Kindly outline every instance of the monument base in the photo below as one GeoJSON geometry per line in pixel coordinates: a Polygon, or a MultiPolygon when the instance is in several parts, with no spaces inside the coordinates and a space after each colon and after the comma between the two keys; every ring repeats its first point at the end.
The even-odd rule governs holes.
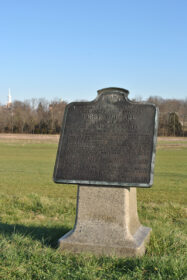
{"type": "Polygon", "coordinates": [[[77,253],[86,252],[90,252],[96,255],[102,255],[123,257],[138,256],[142,256],[145,252],[145,245],[149,239],[151,229],[141,225],[138,218],[137,209],[136,188],[127,188],[84,186],[79,186],[77,196],[77,208],[76,219],[74,229],[69,232],[59,239],[59,245],[63,251],[64,250],[77,253]]]}

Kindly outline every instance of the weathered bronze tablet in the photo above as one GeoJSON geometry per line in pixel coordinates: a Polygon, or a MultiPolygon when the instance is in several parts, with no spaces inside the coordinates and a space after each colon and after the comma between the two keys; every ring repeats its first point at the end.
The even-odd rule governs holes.
{"type": "Polygon", "coordinates": [[[62,127],[54,173],[54,181],[58,183],[74,183],[83,185],[118,186],[150,187],[153,182],[153,174],[158,117],[157,109],[153,104],[139,103],[133,102],[128,99],[128,91],[120,88],[107,88],[98,91],[98,96],[93,102],[76,102],[68,104],[65,111],[62,127]]]}

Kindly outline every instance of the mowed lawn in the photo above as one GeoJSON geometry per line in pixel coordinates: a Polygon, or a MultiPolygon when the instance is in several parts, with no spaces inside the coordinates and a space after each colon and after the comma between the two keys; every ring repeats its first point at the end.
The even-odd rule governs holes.
{"type": "Polygon", "coordinates": [[[187,279],[187,145],[187,139],[171,141],[159,139],[156,157],[155,177],[153,187],[149,189],[138,189],[138,210],[141,223],[152,228],[151,239],[144,257],[136,258],[96,257],[90,254],[74,255],[60,251],[57,247],[57,239],[71,229],[74,224],[76,205],[76,186],[68,186],[53,183],[52,178],[53,171],[57,148],[57,143],[48,141],[40,142],[21,140],[0,142],[0,279],[24,279],[55,279],[91,279],[146,279],[161,279],[182,280],[187,279]]]}

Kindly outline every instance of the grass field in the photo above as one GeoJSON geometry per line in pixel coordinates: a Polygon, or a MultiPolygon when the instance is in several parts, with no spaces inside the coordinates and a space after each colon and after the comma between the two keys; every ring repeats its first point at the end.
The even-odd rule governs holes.
{"type": "Polygon", "coordinates": [[[74,224],[76,204],[76,186],[57,185],[53,183],[52,176],[57,147],[57,140],[33,139],[0,138],[0,279],[6,280],[21,279],[25,280],[30,279],[67,279],[83,279],[87,280],[104,279],[156,279],[187,280],[187,166],[187,139],[159,139],[156,159],[155,178],[153,187],[149,189],[138,189],[138,210],[141,223],[152,228],[151,239],[144,257],[136,258],[95,257],[89,254],[74,255],[62,252],[56,248],[58,238],[71,229],[74,224]]]}

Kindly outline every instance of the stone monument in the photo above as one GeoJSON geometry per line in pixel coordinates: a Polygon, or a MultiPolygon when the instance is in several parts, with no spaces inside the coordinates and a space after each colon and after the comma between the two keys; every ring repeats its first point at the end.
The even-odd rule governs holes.
{"type": "Polygon", "coordinates": [[[78,184],[76,220],[72,230],[59,239],[59,244],[62,249],[74,252],[91,252],[96,255],[134,256],[143,255],[145,251],[145,245],[149,238],[151,229],[140,224],[137,211],[136,188],[141,187],[146,188],[151,186],[153,182],[153,175],[158,119],[158,113],[157,109],[153,104],[139,103],[133,102],[128,99],[128,91],[120,88],[106,88],[98,91],[98,97],[93,102],[76,102],[68,104],[65,111],[62,127],[54,172],[54,180],[56,183],[71,184],[78,184]]]}

